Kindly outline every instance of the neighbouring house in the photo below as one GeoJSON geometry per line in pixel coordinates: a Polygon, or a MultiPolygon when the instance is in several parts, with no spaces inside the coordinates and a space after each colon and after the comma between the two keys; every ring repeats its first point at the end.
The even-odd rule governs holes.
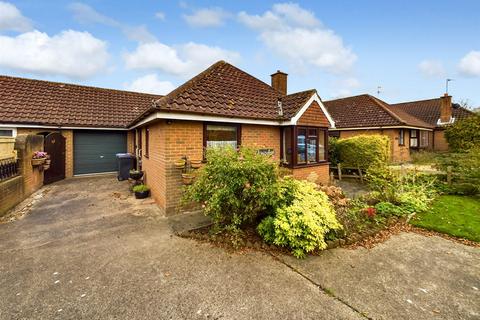
{"type": "Polygon", "coordinates": [[[356,96],[343,98],[323,102],[326,108],[335,121],[336,127],[330,131],[330,136],[344,138],[364,134],[379,134],[388,136],[390,138],[391,152],[391,160],[395,162],[410,161],[410,150],[427,149],[431,148],[433,141],[433,132],[434,126],[427,123],[413,116],[398,108],[394,108],[383,101],[368,94],[356,96]]]}
{"type": "Polygon", "coordinates": [[[443,134],[446,125],[451,124],[456,120],[469,116],[471,112],[451,102],[451,96],[445,95],[441,98],[395,104],[389,104],[368,94],[349,97],[323,102],[335,122],[336,127],[330,130],[330,136],[342,138],[364,134],[379,134],[389,136],[391,144],[391,160],[395,162],[402,162],[411,160],[411,153],[420,150],[447,151],[448,145],[443,134]]]}
{"type": "Polygon", "coordinates": [[[448,143],[445,138],[444,133],[446,126],[464,118],[471,116],[473,112],[462,107],[458,104],[452,102],[452,97],[446,94],[443,97],[432,99],[407,102],[392,104],[391,105],[394,110],[401,110],[433,126],[434,127],[433,134],[432,149],[436,151],[448,151],[448,143]]]}
{"type": "Polygon", "coordinates": [[[159,98],[159,95],[154,95],[53,82],[28,79],[5,76],[0,76],[0,136],[15,136],[23,134],[39,134],[44,136],[44,148],[52,157],[50,169],[44,172],[44,183],[50,183],[75,175],[112,172],[116,170],[116,153],[127,152],[129,144],[133,150],[133,141],[128,133],[128,125],[140,114],[149,108],[153,101],[159,98]]]}
{"type": "Polygon", "coordinates": [[[45,136],[45,150],[53,156],[50,170],[45,171],[45,183],[77,175],[116,171],[115,154],[128,151],[136,154],[138,166],[145,172],[144,179],[158,205],[168,214],[174,213],[178,207],[182,191],[181,170],[175,168],[174,162],[183,157],[203,160],[205,148],[229,145],[235,147],[244,146],[256,148],[259,152],[268,154],[291,170],[293,176],[302,179],[309,179],[328,184],[329,177],[328,152],[328,129],[336,127],[315,89],[287,95],[287,74],[279,71],[271,75],[271,86],[230,64],[220,61],[165,96],[161,96],[2,76],[0,80],[0,135],[14,136],[18,134],[40,134],[45,136]]]}

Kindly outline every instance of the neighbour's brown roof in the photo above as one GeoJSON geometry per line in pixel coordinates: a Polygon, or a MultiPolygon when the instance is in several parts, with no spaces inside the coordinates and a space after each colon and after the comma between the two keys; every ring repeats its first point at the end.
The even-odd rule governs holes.
{"type": "Polygon", "coordinates": [[[5,76],[0,76],[0,123],[83,127],[125,128],[137,117],[152,105],[152,101],[162,96],[157,95],[132,92],[61,83],[5,76]]]}
{"type": "Polygon", "coordinates": [[[215,115],[219,116],[269,120],[283,120],[293,116],[292,113],[299,110],[315,91],[311,90],[284,96],[269,85],[232,65],[224,61],[219,61],[172,92],[156,101],[156,106],[147,111],[131,124],[134,124],[150,114],[157,111],[164,112],[172,111],[199,114],[215,115]],[[285,111],[283,116],[279,116],[278,99],[282,99],[282,105],[285,111]]]}
{"type": "MultiPolygon", "coordinates": [[[[441,98],[432,99],[415,101],[393,104],[391,104],[392,109],[396,110],[397,113],[400,110],[412,116],[422,120],[427,123],[433,126],[437,126],[438,119],[440,118],[440,114],[441,98]]],[[[472,112],[464,108],[457,104],[453,103],[452,106],[452,115],[456,120],[465,118],[473,114],[472,112]]]]}
{"type": "Polygon", "coordinates": [[[393,108],[385,102],[368,94],[361,95],[332,100],[323,102],[325,106],[335,122],[336,128],[352,128],[373,127],[396,126],[411,126],[431,129],[433,126],[402,111],[393,108]]]}

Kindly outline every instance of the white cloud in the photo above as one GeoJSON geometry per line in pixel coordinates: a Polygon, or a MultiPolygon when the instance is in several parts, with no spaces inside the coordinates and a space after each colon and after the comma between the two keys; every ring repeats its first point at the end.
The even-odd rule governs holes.
{"type": "Polygon", "coordinates": [[[166,14],[163,12],[159,11],[155,13],[155,17],[160,20],[164,21],[166,17],[166,14]]]}
{"type": "Polygon", "coordinates": [[[167,81],[163,81],[159,80],[157,74],[148,74],[144,76],[136,79],[132,83],[124,85],[126,89],[131,91],[163,95],[167,94],[176,88],[171,82],[167,81]]]}
{"type": "Polygon", "coordinates": [[[444,77],[446,74],[445,68],[441,62],[437,60],[423,60],[418,66],[419,69],[422,74],[426,77],[430,77],[437,78],[444,77]]]}
{"type": "Polygon", "coordinates": [[[267,11],[262,15],[250,15],[244,12],[239,12],[238,17],[239,21],[249,27],[259,32],[259,38],[270,50],[274,54],[287,59],[297,66],[302,68],[309,65],[312,65],[333,73],[342,73],[350,71],[357,58],[350,48],[345,46],[341,37],[337,35],[334,31],[324,27],[311,11],[306,10],[295,4],[286,3],[273,5],[272,10],[267,11]]]}
{"type": "Polygon", "coordinates": [[[192,26],[199,27],[217,27],[223,25],[225,20],[231,15],[224,10],[216,7],[217,8],[204,8],[197,10],[190,15],[183,15],[183,17],[188,24],[192,26]]]}
{"type": "Polygon", "coordinates": [[[22,32],[28,31],[32,29],[32,24],[30,20],[22,15],[22,14],[13,4],[6,2],[0,1],[0,31],[4,30],[8,30],[22,32]]]}
{"type": "Polygon", "coordinates": [[[125,36],[130,40],[141,42],[151,42],[156,40],[155,36],[149,32],[145,25],[133,26],[121,23],[112,18],[102,14],[97,11],[93,8],[83,3],[79,2],[75,2],[68,7],[73,14],[75,20],[83,24],[100,24],[115,28],[120,29],[125,36]]]}
{"type": "Polygon", "coordinates": [[[227,60],[233,62],[238,61],[240,57],[238,53],[230,51],[217,47],[211,47],[203,44],[199,44],[191,42],[175,46],[169,46],[158,41],[155,42],[140,44],[135,51],[124,54],[125,63],[127,68],[132,69],[137,69],[158,70],[169,74],[186,78],[193,76],[218,60],[227,60]]]}
{"type": "Polygon", "coordinates": [[[336,90],[334,93],[333,97],[335,98],[344,97],[352,95],[352,90],[354,89],[358,89],[361,85],[360,81],[357,78],[353,77],[349,77],[342,79],[334,82],[336,90]]]}
{"type": "Polygon", "coordinates": [[[107,45],[104,41],[97,39],[87,32],[81,32],[70,30],[64,31],[51,37],[45,33],[34,30],[14,37],[4,36],[0,36],[0,66],[7,68],[39,74],[58,75],[62,75],[74,78],[86,78],[92,76],[105,69],[108,60],[107,45]]]}
{"type": "Polygon", "coordinates": [[[102,24],[115,27],[118,27],[120,24],[115,20],[98,12],[91,7],[83,3],[80,2],[76,2],[69,5],[69,9],[73,14],[75,20],[81,23],[86,24],[94,23],[97,24],[102,24]]]}
{"type": "Polygon", "coordinates": [[[460,62],[458,68],[459,66],[459,71],[462,75],[472,77],[480,76],[480,51],[471,51],[463,57],[460,62]]]}

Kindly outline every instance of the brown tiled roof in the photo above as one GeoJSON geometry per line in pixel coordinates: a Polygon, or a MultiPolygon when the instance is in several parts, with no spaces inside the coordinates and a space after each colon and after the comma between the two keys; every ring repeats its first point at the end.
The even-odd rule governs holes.
{"type": "Polygon", "coordinates": [[[384,101],[367,94],[357,96],[349,97],[323,102],[330,115],[334,118],[336,128],[351,128],[372,127],[395,126],[410,126],[426,128],[432,128],[432,126],[425,122],[412,116],[405,112],[394,109],[384,101]]]}
{"type": "Polygon", "coordinates": [[[94,127],[125,128],[132,121],[152,105],[152,101],[162,96],[156,95],[77,85],[5,76],[0,76],[0,123],[25,124],[82,127],[94,127]]]}
{"type": "Polygon", "coordinates": [[[281,98],[283,111],[284,111],[284,116],[289,119],[295,116],[299,112],[301,108],[312,96],[312,95],[316,94],[316,90],[314,89],[304,91],[287,95],[281,98]]]}
{"type": "MultiPolygon", "coordinates": [[[[422,120],[427,123],[433,126],[437,126],[437,122],[440,117],[441,98],[435,98],[437,99],[432,99],[399,103],[395,104],[391,104],[392,109],[397,111],[401,110],[406,113],[412,116],[422,120]]],[[[472,115],[472,112],[464,108],[459,105],[454,103],[452,106],[452,116],[456,119],[462,119],[472,115]]]]}
{"type": "Polygon", "coordinates": [[[167,95],[157,100],[155,107],[150,109],[132,123],[133,124],[150,114],[157,111],[170,111],[200,114],[216,115],[220,116],[268,120],[282,120],[292,116],[294,112],[299,110],[303,103],[307,101],[305,97],[313,92],[312,90],[284,96],[269,85],[232,65],[224,61],[219,61],[167,95]],[[277,102],[281,97],[285,112],[283,117],[279,116],[277,102]]]}

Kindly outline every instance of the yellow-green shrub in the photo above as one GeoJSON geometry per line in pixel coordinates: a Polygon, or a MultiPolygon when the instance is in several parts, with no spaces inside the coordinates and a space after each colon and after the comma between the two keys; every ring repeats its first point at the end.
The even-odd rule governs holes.
{"type": "Polygon", "coordinates": [[[316,249],[326,249],[325,236],[330,230],[337,230],[342,227],[338,222],[333,208],[324,192],[316,190],[316,185],[309,182],[296,180],[289,178],[285,178],[280,184],[281,191],[279,198],[279,207],[277,207],[273,216],[269,216],[260,223],[257,228],[259,233],[267,243],[272,243],[281,246],[290,248],[294,256],[299,258],[304,257],[306,253],[310,252],[316,249]]]}
{"type": "Polygon", "coordinates": [[[366,169],[373,165],[385,164],[389,161],[390,147],[389,137],[380,135],[361,135],[352,137],[339,139],[336,143],[336,148],[339,160],[344,167],[352,167],[366,169]]]}

